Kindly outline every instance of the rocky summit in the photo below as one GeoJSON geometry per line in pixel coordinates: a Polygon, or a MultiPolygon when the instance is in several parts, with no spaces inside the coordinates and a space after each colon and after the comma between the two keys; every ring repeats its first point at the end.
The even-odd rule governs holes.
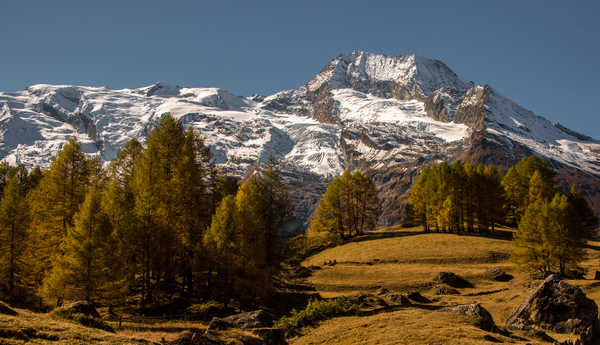
{"type": "Polygon", "coordinates": [[[600,181],[600,142],[542,118],[513,102],[488,85],[479,85],[463,80],[442,62],[415,56],[387,56],[356,51],[335,58],[303,86],[268,96],[237,97],[219,88],[188,88],[157,83],[144,88],[113,90],[103,87],[56,85],[34,85],[15,93],[0,93],[0,159],[16,164],[46,166],[70,136],[78,137],[87,153],[97,155],[107,163],[129,139],[136,138],[142,142],[163,114],[170,113],[185,125],[198,129],[214,154],[214,162],[226,173],[242,176],[250,164],[264,162],[271,156],[281,160],[285,177],[294,197],[299,224],[307,220],[329,181],[345,169],[359,169],[372,175],[379,187],[384,212],[380,220],[384,224],[394,223],[402,218],[408,190],[424,164],[457,159],[507,166],[515,163],[522,157],[533,154],[547,158],[557,172],[562,188],[574,183],[596,211],[600,211],[600,195],[596,187],[600,181]]]}

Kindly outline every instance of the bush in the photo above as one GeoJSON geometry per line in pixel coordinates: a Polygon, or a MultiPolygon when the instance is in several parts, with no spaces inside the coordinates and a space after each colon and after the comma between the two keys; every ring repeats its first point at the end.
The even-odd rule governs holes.
{"type": "Polygon", "coordinates": [[[351,299],[342,297],[328,300],[311,300],[305,309],[300,311],[294,310],[292,311],[290,316],[285,316],[275,322],[274,327],[283,329],[286,333],[292,333],[302,327],[315,325],[319,322],[325,320],[338,316],[351,315],[356,315],[358,312],[361,306],[351,299]]]}
{"type": "Polygon", "coordinates": [[[57,308],[51,312],[51,317],[58,319],[68,320],[77,323],[86,327],[95,328],[103,330],[114,333],[114,329],[109,325],[99,318],[95,318],[81,313],[74,313],[69,310],[65,308],[57,308]]]}
{"type": "Polygon", "coordinates": [[[194,304],[188,307],[185,312],[188,317],[193,320],[197,320],[210,321],[214,317],[223,317],[235,313],[236,309],[232,307],[225,308],[224,304],[219,302],[214,301],[210,301],[202,304],[194,304]]]}

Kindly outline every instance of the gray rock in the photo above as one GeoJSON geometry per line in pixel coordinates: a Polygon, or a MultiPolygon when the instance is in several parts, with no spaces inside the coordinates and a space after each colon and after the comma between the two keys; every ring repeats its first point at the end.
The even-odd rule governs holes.
{"type": "Polygon", "coordinates": [[[263,310],[257,310],[255,311],[242,313],[233,315],[223,318],[213,318],[209,325],[210,330],[234,328],[244,329],[261,328],[269,328],[273,324],[274,316],[263,310]]]}
{"type": "Polygon", "coordinates": [[[596,303],[587,297],[580,288],[569,284],[559,279],[558,276],[552,275],[544,280],[535,290],[525,303],[521,304],[507,319],[505,323],[508,330],[528,330],[536,327],[560,333],[570,333],[579,335],[583,343],[587,343],[591,340],[598,317],[598,309],[596,303]]]}
{"type": "Polygon", "coordinates": [[[491,315],[487,310],[477,303],[478,304],[472,304],[460,305],[446,309],[448,312],[460,314],[469,316],[475,318],[475,324],[483,330],[496,332],[498,329],[491,315]]]}

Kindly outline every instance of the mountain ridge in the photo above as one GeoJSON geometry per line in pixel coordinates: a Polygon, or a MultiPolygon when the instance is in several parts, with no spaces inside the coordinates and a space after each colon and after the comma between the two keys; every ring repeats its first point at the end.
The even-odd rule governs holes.
{"type": "Polygon", "coordinates": [[[117,150],[133,137],[142,142],[161,116],[169,112],[186,126],[192,126],[201,132],[214,154],[214,161],[226,173],[241,176],[254,161],[263,162],[271,155],[281,160],[288,182],[300,192],[295,199],[300,221],[308,219],[328,181],[346,169],[360,169],[373,175],[381,190],[384,211],[382,222],[387,225],[401,219],[408,189],[422,165],[458,159],[509,166],[525,155],[536,154],[552,161],[556,170],[564,170],[563,183],[577,183],[596,210],[600,212],[600,196],[593,186],[600,180],[600,143],[596,140],[549,121],[518,105],[491,87],[463,80],[441,61],[409,55],[391,57],[359,51],[355,51],[335,58],[303,86],[266,96],[239,97],[219,88],[188,88],[157,83],[142,88],[114,90],[103,87],[37,84],[18,92],[0,94],[0,158],[9,162],[46,167],[65,141],[72,135],[78,136],[86,153],[98,155],[105,162],[115,157],[117,150]]]}

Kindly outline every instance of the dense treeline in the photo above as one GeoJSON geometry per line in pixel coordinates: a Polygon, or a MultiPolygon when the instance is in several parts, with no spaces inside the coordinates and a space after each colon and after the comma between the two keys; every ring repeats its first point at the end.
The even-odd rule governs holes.
{"type": "Polygon", "coordinates": [[[329,185],[318,205],[308,232],[309,237],[330,241],[340,240],[362,234],[366,231],[375,227],[379,211],[379,202],[376,188],[370,177],[357,171],[353,173],[346,169],[341,177],[335,178],[329,185]]]}
{"type": "Polygon", "coordinates": [[[444,163],[434,166],[424,168],[410,193],[408,207],[409,213],[415,223],[423,225],[426,231],[475,232],[494,231],[495,225],[518,226],[515,236],[513,258],[516,264],[524,269],[537,270],[545,274],[552,272],[567,274],[569,269],[575,269],[577,264],[584,258],[585,230],[597,224],[596,216],[583,197],[579,195],[573,186],[567,195],[563,194],[553,180],[555,173],[544,159],[531,156],[523,159],[505,173],[495,167],[457,162],[451,165],[444,163]]]}
{"type": "Polygon", "coordinates": [[[416,223],[423,225],[426,231],[432,230],[457,232],[466,231],[486,231],[493,228],[502,218],[502,207],[503,192],[500,184],[502,177],[502,172],[492,166],[475,166],[470,163],[457,162],[451,165],[444,162],[437,166],[425,167],[410,193],[409,202],[410,215],[416,223]]]}
{"type": "Polygon", "coordinates": [[[48,302],[81,299],[112,305],[128,301],[136,301],[142,309],[157,303],[166,303],[174,297],[233,299],[246,303],[253,303],[265,297],[271,286],[271,278],[278,264],[278,230],[291,216],[288,195],[275,162],[271,159],[261,171],[257,171],[239,187],[235,178],[219,175],[211,162],[211,153],[197,133],[190,128],[185,131],[180,123],[169,116],[164,116],[147,140],[146,148],[134,139],[128,142],[108,166],[104,168],[98,158],[86,156],[75,138],[67,142],[46,171],[10,167],[4,163],[0,170],[0,187],[3,191],[0,206],[0,274],[0,294],[8,299],[23,301],[36,295],[44,297],[48,302]]]}

